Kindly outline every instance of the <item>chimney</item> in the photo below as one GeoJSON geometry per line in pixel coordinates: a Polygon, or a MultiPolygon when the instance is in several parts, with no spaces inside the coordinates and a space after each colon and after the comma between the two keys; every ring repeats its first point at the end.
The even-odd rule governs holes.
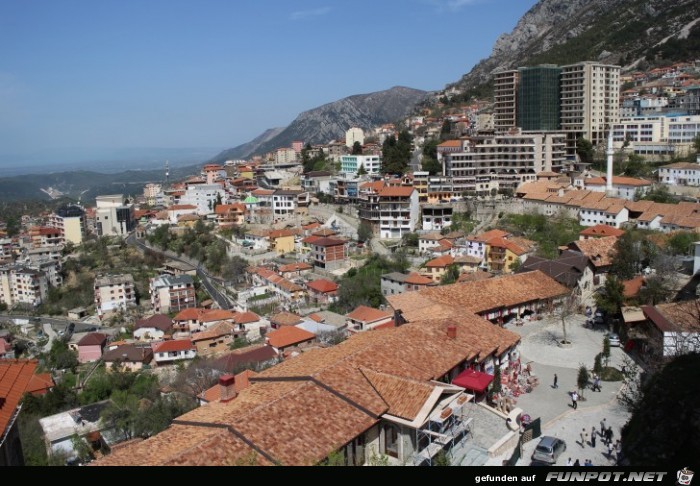
{"type": "Polygon", "coordinates": [[[398,327],[402,325],[406,322],[402,315],[402,311],[400,309],[396,309],[394,312],[394,318],[393,316],[394,323],[394,327],[398,327]]]}
{"type": "Polygon", "coordinates": [[[457,333],[457,329],[456,325],[452,323],[448,325],[447,330],[447,336],[452,339],[456,339],[457,333]]]}
{"type": "Polygon", "coordinates": [[[225,403],[230,401],[236,397],[235,384],[235,375],[225,374],[227,375],[223,375],[219,378],[220,398],[220,402],[225,403]]]}

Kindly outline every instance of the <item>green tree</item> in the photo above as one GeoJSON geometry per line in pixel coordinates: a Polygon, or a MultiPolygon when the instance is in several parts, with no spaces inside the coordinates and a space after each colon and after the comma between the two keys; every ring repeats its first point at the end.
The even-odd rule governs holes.
{"type": "Polygon", "coordinates": [[[604,360],[606,368],[608,365],[611,354],[610,343],[610,341],[607,335],[603,337],[603,347],[601,355],[604,360]]]}
{"type": "Polygon", "coordinates": [[[414,248],[419,246],[419,236],[416,232],[412,232],[410,233],[405,233],[402,237],[402,242],[403,246],[410,247],[414,247],[414,248]]]}
{"type": "Polygon", "coordinates": [[[589,373],[587,367],[583,364],[581,364],[578,371],[577,380],[577,386],[579,390],[580,395],[583,396],[583,393],[587,386],[590,380],[589,373]]]}
{"type": "Polygon", "coordinates": [[[428,140],[424,145],[422,151],[424,157],[433,158],[431,159],[437,160],[437,147],[439,143],[438,140],[428,140]]]}
{"type": "Polygon", "coordinates": [[[217,194],[215,200],[213,204],[212,210],[215,211],[217,206],[221,205],[223,204],[222,199],[221,193],[216,192],[218,193],[217,194]]]}
{"type": "Polygon", "coordinates": [[[78,364],[77,356],[75,352],[69,349],[67,343],[60,339],[57,339],[52,342],[52,346],[48,355],[48,363],[50,368],[57,369],[67,369],[74,370],[78,364]]]}
{"type": "Polygon", "coordinates": [[[636,154],[629,154],[627,162],[624,167],[624,172],[626,176],[633,177],[642,177],[650,175],[650,168],[648,164],[644,161],[644,158],[636,154]]]}
{"type": "Polygon", "coordinates": [[[496,365],[498,366],[495,366],[494,376],[493,380],[491,384],[491,392],[492,394],[496,394],[500,393],[502,388],[501,383],[501,369],[500,365],[496,365]]]}
{"type": "Polygon", "coordinates": [[[452,129],[452,125],[449,119],[445,118],[443,122],[440,133],[440,137],[442,141],[449,139],[452,129]]]}
{"type": "Polygon", "coordinates": [[[373,237],[373,233],[371,225],[367,221],[362,221],[359,226],[357,231],[357,235],[358,241],[363,242],[363,243],[369,241],[373,237]]]}
{"type": "Polygon", "coordinates": [[[458,279],[460,275],[460,270],[457,264],[450,264],[447,268],[441,279],[440,284],[442,285],[446,285],[455,283],[458,279]]]}
{"type": "Polygon", "coordinates": [[[700,135],[699,135],[695,137],[693,141],[693,146],[696,153],[700,153],[700,135]]]}
{"type": "Polygon", "coordinates": [[[619,313],[624,301],[624,286],[621,280],[614,275],[609,274],[606,280],[602,293],[595,293],[595,299],[597,307],[610,315],[615,315],[619,313]]]}
{"type": "Polygon", "coordinates": [[[582,162],[587,163],[593,163],[594,149],[592,143],[583,137],[579,137],[576,142],[576,152],[582,162]]]}
{"type": "Polygon", "coordinates": [[[595,373],[599,375],[603,372],[602,357],[602,353],[597,353],[594,360],[594,365],[593,369],[595,373]]]}
{"type": "Polygon", "coordinates": [[[358,176],[362,176],[367,174],[367,172],[364,166],[364,164],[360,164],[360,166],[358,169],[357,174],[358,176]]]}
{"type": "Polygon", "coordinates": [[[356,141],[353,143],[351,155],[362,155],[362,146],[359,141],[356,141]]]}
{"type": "Polygon", "coordinates": [[[430,173],[430,175],[442,174],[442,165],[435,159],[430,157],[424,156],[422,160],[421,165],[422,170],[430,173]]]}
{"type": "Polygon", "coordinates": [[[658,251],[658,248],[651,242],[647,239],[645,234],[637,231],[628,230],[617,239],[613,252],[611,274],[615,275],[622,280],[628,280],[634,277],[642,268],[647,267],[658,251]]]}
{"type": "Polygon", "coordinates": [[[680,231],[675,233],[668,239],[666,248],[674,255],[689,255],[694,246],[694,242],[697,241],[697,233],[685,231],[680,231]]]}

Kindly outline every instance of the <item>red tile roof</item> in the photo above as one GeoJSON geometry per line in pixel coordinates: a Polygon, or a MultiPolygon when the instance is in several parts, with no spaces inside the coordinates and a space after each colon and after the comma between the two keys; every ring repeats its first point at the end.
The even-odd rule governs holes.
{"type": "Polygon", "coordinates": [[[270,320],[273,324],[281,326],[293,326],[302,322],[302,318],[296,314],[284,311],[270,316],[270,320]]]}
{"type": "Polygon", "coordinates": [[[233,319],[235,323],[239,324],[243,324],[255,322],[259,321],[261,319],[260,316],[255,313],[250,311],[240,312],[235,313],[235,315],[233,319]]]}
{"type": "Polygon", "coordinates": [[[196,308],[188,308],[184,309],[175,315],[174,320],[178,321],[197,320],[201,313],[205,311],[204,309],[196,308]]]}
{"type": "Polygon", "coordinates": [[[40,395],[45,393],[55,386],[54,381],[50,373],[33,374],[26,388],[26,393],[30,393],[40,395]]]}
{"type": "Polygon", "coordinates": [[[592,226],[585,229],[580,232],[580,235],[585,236],[595,237],[614,236],[620,236],[625,233],[623,230],[610,226],[601,224],[597,224],[599,225],[592,226]]]}
{"type": "Polygon", "coordinates": [[[196,210],[198,206],[185,204],[183,205],[173,205],[168,208],[168,210],[196,210]]]}
{"type": "Polygon", "coordinates": [[[351,319],[364,322],[372,322],[377,321],[383,319],[392,317],[392,313],[376,309],[366,306],[359,306],[347,315],[348,318],[351,319]]]}
{"type": "Polygon", "coordinates": [[[4,359],[0,361],[0,438],[4,438],[4,434],[13,421],[14,414],[34,374],[37,367],[37,361],[33,360],[14,360],[4,359]]]}
{"type": "MultiPolygon", "coordinates": [[[[622,185],[633,186],[650,186],[651,182],[645,180],[629,177],[613,176],[613,185],[616,186],[622,185]]],[[[584,180],[585,185],[606,185],[607,177],[595,177],[593,178],[589,178],[584,180]]]]}
{"type": "Polygon", "coordinates": [[[429,268],[443,268],[448,266],[454,263],[454,258],[450,255],[443,255],[445,256],[438,257],[434,259],[427,262],[425,266],[429,268]]]}
{"type": "Polygon", "coordinates": [[[271,238],[275,239],[277,238],[294,236],[295,232],[291,230],[287,229],[283,229],[279,230],[274,230],[270,231],[268,235],[270,239],[271,238]]]}
{"type": "Polygon", "coordinates": [[[433,283],[433,279],[426,277],[412,271],[404,281],[404,283],[415,285],[429,285],[433,283]]]}
{"type": "Polygon", "coordinates": [[[321,293],[327,293],[334,292],[338,290],[338,285],[330,280],[322,279],[318,279],[307,283],[307,287],[311,289],[321,293]]]}
{"type": "Polygon", "coordinates": [[[312,266],[307,263],[303,262],[288,264],[280,266],[278,270],[280,273],[300,271],[305,270],[309,270],[313,268],[312,266]]]}
{"type": "MultiPolygon", "coordinates": [[[[310,243],[316,246],[327,247],[344,245],[346,242],[343,240],[332,238],[326,238],[322,237],[310,243]]],[[[308,237],[307,240],[312,237],[308,237]]]]}
{"type": "Polygon", "coordinates": [[[415,189],[411,186],[398,186],[394,187],[386,187],[382,189],[379,193],[380,198],[383,197],[408,197],[412,194],[415,189]]]}
{"type": "Polygon", "coordinates": [[[191,350],[195,348],[191,341],[188,339],[181,340],[175,340],[165,341],[158,343],[153,343],[153,352],[156,353],[170,352],[191,350]]]}
{"type": "Polygon", "coordinates": [[[235,203],[233,204],[220,204],[216,206],[215,211],[216,214],[226,214],[230,212],[245,212],[246,208],[245,204],[239,203],[235,203]]]}
{"type": "Polygon", "coordinates": [[[106,343],[107,337],[105,334],[99,333],[88,333],[79,340],[77,344],[79,346],[86,346],[103,345],[106,343]]]}
{"type": "Polygon", "coordinates": [[[315,339],[315,334],[300,328],[292,326],[286,326],[269,332],[266,336],[267,342],[272,346],[279,349],[284,348],[315,339]]]}
{"type": "Polygon", "coordinates": [[[623,293],[624,297],[631,298],[637,296],[639,292],[644,284],[645,280],[644,276],[637,276],[632,279],[623,281],[624,288],[623,293]]]}

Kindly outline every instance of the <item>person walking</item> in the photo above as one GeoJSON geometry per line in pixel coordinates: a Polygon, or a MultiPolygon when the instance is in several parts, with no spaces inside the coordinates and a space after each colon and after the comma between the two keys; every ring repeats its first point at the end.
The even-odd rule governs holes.
{"type": "Polygon", "coordinates": [[[578,395],[576,391],[575,391],[571,393],[572,405],[572,406],[576,411],[577,407],[578,395]]]}
{"type": "Polygon", "coordinates": [[[576,459],[576,460],[573,465],[575,467],[580,467],[581,465],[579,459],[576,459]]]}
{"type": "Polygon", "coordinates": [[[596,374],[594,378],[593,391],[595,391],[602,392],[600,384],[601,380],[599,375],[596,374]]]}
{"type": "Polygon", "coordinates": [[[612,445],[613,435],[614,435],[613,432],[612,427],[610,427],[606,429],[606,439],[608,443],[608,444],[612,445]]]}
{"type": "Polygon", "coordinates": [[[586,429],[584,428],[583,428],[581,433],[580,434],[581,440],[581,444],[582,448],[585,448],[585,445],[587,437],[586,429]]]}
{"type": "Polygon", "coordinates": [[[572,458],[569,457],[567,462],[566,465],[567,466],[572,466],[573,464],[572,458]]]}
{"type": "Polygon", "coordinates": [[[556,373],[554,375],[553,384],[553,388],[558,388],[558,377],[556,373]]]}
{"type": "Polygon", "coordinates": [[[594,425],[591,429],[591,447],[595,448],[596,446],[596,430],[594,425]]]}
{"type": "Polygon", "coordinates": [[[608,456],[610,460],[613,460],[613,455],[614,447],[612,443],[613,442],[609,442],[607,448],[608,446],[608,456]]]}
{"type": "Polygon", "coordinates": [[[603,440],[604,440],[605,436],[605,433],[607,425],[606,418],[603,418],[600,423],[600,435],[603,440]]]}

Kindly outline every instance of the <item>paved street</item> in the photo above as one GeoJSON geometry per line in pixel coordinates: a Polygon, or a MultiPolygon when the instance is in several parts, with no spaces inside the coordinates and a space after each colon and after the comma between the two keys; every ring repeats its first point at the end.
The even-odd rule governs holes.
{"type": "MultiPolygon", "coordinates": [[[[583,428],[588,429],[590,441],[590,429],[593,425],[599,430],[601,418],[606,418],[609,425],[613,427],[615,440],[620,437],[620,430],[629,417],[628,411],[619,405],[616,396],[622,382],[602,382],[602,392],[594,392],[589,389],[584,391],[584,400],[580,400],[576,411],[572,408],[569,392],[575,390],[579,364],[583,363],[592,369],[594,356],[602,350],[603,330],[594,330],[583,327],[584,316],[573,316],[567,320],[567,337],[572,343],[571,348],[561,348],[555,343],[562,338],[561,321],[555,318],[527,322],[522,326],[508,325],[508,329],[522,335],[521,353],[523,363],[531,362],[533,373],[540,378],[540,383],[532,392],[518,397],[517,405],[534,418],[540,417],[542,421],[542,433],[563,439],[567,445],[567,451],[556,464],[563,465],[569,457],[580,460],[591,459],[595,465],[612,464],[613,460],[607,457],[607,450],[599,439],[594,450],[588,444],[583,448],[580,443],[580,434],[583,428]],[[552,387],[554,373],[558,375],[558,389],[552,387]]],[[[516,465],[528,465],[539,438],[523,446],[523,456],[516,465]]],[[[624,356],[623,349],[612,347],[610,364],[618,368],[624,356]]],[[[500,465],[510,454],[488,460],[487,465],[500,465]]]]}

